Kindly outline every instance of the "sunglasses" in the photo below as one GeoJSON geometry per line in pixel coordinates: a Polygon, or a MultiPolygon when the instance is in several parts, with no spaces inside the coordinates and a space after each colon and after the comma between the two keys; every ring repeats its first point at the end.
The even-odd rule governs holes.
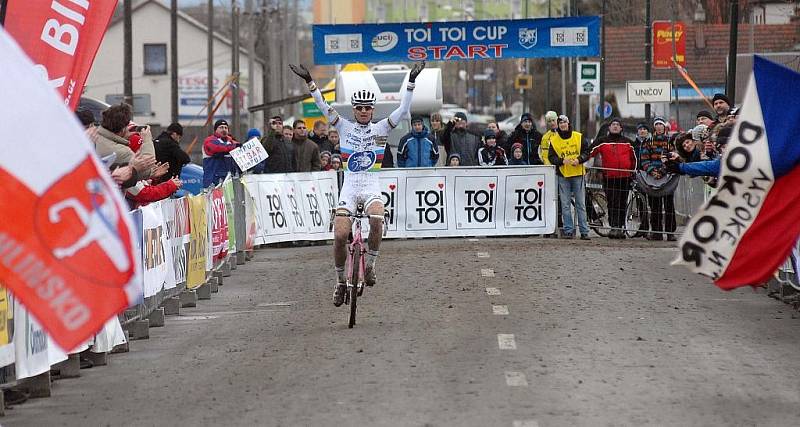
{"type": "Polygon", "coordinates": [[[362,112],[368,111],[372,111],[374,107],[370,106],[356,106],[355,109],[362,112]]]}

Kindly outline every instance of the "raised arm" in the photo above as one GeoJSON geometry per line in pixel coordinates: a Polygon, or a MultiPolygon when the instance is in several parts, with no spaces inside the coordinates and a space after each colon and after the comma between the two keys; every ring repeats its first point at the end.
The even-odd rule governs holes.
{"type": "Polygon", "coordinates": [[[335,109],[330,106],[325,100],[321,92],[314,81],[309,71],[301,64],[296,65],[288,64],[291,71],[304,80],[308,86],[309,91],[317,106],[332,126],[335,126],[339,120],[339,116],[335,109]]]}
{"type": "Polygon", "coordinates": [[[403,118],[409,115],[413,92],[415,85],[415,80],[420,73],[425,67],[425,61],[421,61],[414,64],[414,65],[409,74],[409,79],[407,89],[402,96],[400,106],[389,115],[388,122],[390,128],[394,129],[400,122],[403,118]]]}

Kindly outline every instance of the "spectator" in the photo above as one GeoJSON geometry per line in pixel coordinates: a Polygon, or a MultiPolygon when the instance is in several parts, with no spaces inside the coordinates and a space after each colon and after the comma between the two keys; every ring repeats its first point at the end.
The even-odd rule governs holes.
{"type": "Polygon", "coordinates": [[[608,237],[612,239],[624,239],[625,215],[632,176],[636,166],[636,158],[633,147],[633,142],[622,135],[622,122],[617,118],[613,118],[608,125],[608,134],[604,137],[599,138],[592,150],[590,157],[599,157],[602,168],[603,182],[603,188],[606,195],[609,214],[609,223],[611,227],[608,237]]]}
{"type": "Polygon", "coordinates": [[[238,175],[239,171],[238,167],[229,152],[241,145],[229,133],[229,129],[227,121],[221,119],[214,122],[214,133],[206,138],[203,145],[203,170],[204,174],[203,183],[203,187],[206,188],[217,184],[223,180],[229,173],[234,176],[238,175]]]}
{"type": "MultiPolygon", "coordinates": [[[[247,142],[255,138],[259,141],[262,139],[262,135],[261,131],[257,128],[252,128],[248,130],[245,142],[247,142]]],[[[249,171],[255,174],[262,174],[266,172],[267,158],[252,167],[249,171]]]]}
{"type": "Polygon", "coordinates": [[[154,141],[156,160],[161,163],[169,163],[169,169],[164,178],[169,179],[180,175],[183,166],[191,162],[189,155],[181,149],[180,143],[183,133],[183,127],[178,123],[171,123],[154,141]]]}
{"type": "Polygon", "coordinates": [[[496,145],[503,148],[508,153],[510,153],[510,145],[507,140],[508,140],[508,136],[505,132],[501,130],[496,122],[487,122],[487,128],[492,130],[496,137],[496,145]]]}
{"type": "Polygon", "coordinates": [[[429,134],[428,130],[424,125],[422,117],[416,116],[411,119],[412,130],[400,139],[397,151],[397,166],[401,168],[432,167],[437,164],[439,156],[438,146],[428,138],[429,134]]]}
{"type": "Polygon", "coordinates": [[[721,124],[725,123],[727,117],[732,105],[729,99],[726,95],[721,93],[718,93],[713,96],[712,104],[717,115],[717,122],[721,124]]]}
{"type": "Polygon", "coordinates": [[[696,114],[696,124],[703,124],[710,128],[716,123],[711,113],[705,110],[702,110],[696,114]]]}
{"type": "Polygon", "coordinates": [[[333,145],[328,138],[329,133],[328,132],[329,126],[325,121],[319,120],[314,123],[312,132],[308,133],[308,138],[317,144],[320,152],[325,151],[332,152],[334,148],[333,145]]]}
{"type": "Polygon", "coordinates": [[[509,160],[508,164],[517,166],[520,165],[529,165],[523,158],[522,149],[522,144],[518,143],[514,143],[511,148],[512,152],[512,156],[509,160]]]}
{"type": "Polygon", "coordinates": [[[79,108],[76,111],[76,116],[83,127],[87,129],[94,126],[95,119],[91,111],[87,109],[79,108]]]}
{"type": "Polygon", "coordinates": [[[505,153],[505,150],[501,147],[497,145],[495,132],[491,129],[487,128],[484,132],[484,141],[482,146],[478,150],[477,156],[479,161],[480,166],[504,166],[508,165],[508,160],[505,153]]]}
{"type": "Polygon", "coordinates": [[[336,154],[336,153],[340,154],[340,136],[338,132],[335,128],[331,128],[328,134],[328,138],[331,144],[332,148],[331,154],[336,154]]]}
{"type": "Polygon", "coordinates": [[[326,171],[330,170],[332,166],[331,167],[330,161],[332,156],[331,152],[327,151],[324,151],[320,153],[320,159],[321,169],[322,171],[326,171]]]}
{"type": "MultiPolygon", "coordinates": [[[[555,111],[547,111],[545,115],[545,122],[548,130],[542,136],[540,146],[540,158],[545,165],[549,165],[549,149],[551,137],[558,132],[558,127],[557,120],[558,116],[555,111]]],[[[522,146],[521,142],[519,146],[522,146]]]]}
{"type": "Polygon", "coordinates": [[[384,153],[383,158],[381,164],[381,168],[387,169],[395,167],[393,151],[392,150],[391,145],[387,143],[384,148],[384,153]]]}
{"type": "Polygon", "coordinates": [[[700,161],[700,150],[697,143],[693,139],[691,132],[677,134],[674,141],[674,146],[678,154],[684,162],[695,162],[700,161]]]}
{"type": "Polygon", "coordinates": [[[333,154],[331,158],[331,170],[335,171],[337,172],[342,170],[342,164],[341,155],[339,154],[333,154]]]}
{"type": "MultiPolygon", "coordinates": [[[[661,157],[667,157],[672,150],[669,137],[665,134],[667,124],[662,117],[656,117],[653,124],[654,128],[654,133],[650,141],[642,147],[641,169],[654,178],[658,180],[666,177],[667,173],[661,157]]],[[[651,232],[647,240],[663,240],[662,230],[671,233],[676,230],[674,199],[674,193],[659,197],[648,196],[651,232]]],[[[667,240],[672,241],[677,240],[674,234],[667,234],[667,240]]]]}
{"type": "Polygon", "coordinates": [[[437,113],[433,113],[430,117],[431,129],[429,135],[429,139],[433,142],[439,146],[443,146],[442,137],[444,130],[444,123],[443,125],[441,114],[437,113]]]}
{"type": "Polygon", "coordinates": [[[129,105],[124,103],[111,106],[102,113],[102,120],[101,125],[97,130],[97,136],[94,140],[97,153],[101,158],[116,153],[116,158],[115,163],[121,165],[127,165],[131,160],[133,156],[133,152],[130,148],[128,138],[129,134],[128,125],[132,117],[132,111],[129,105]]]}
{"type": "Polygon", "coordinates": [[[669,122],[669,128],[670,132],[677,133],[682,132],[682,129],[681,129],[676,117],[675,116],[671,116],[669,122]]]}
{"type": "Polygon", "coordinates": [[[294,172],[309,172],[321,170],[320,155],[320,151],[318,145],[309,139],[305,122],[302,120],[296,120],[293,125],[293,137],[292,141],[294,148],[294,172]]]}
{"type": "Polygon", "coordinates": [[[292,140],[294,133],[292,127],[284,127],[281,120],[279,123],[274,117],[271,122],[271,130],[268,136],[262,139],[262,143],[269,156],[267,160],[267,173],[287,173],[294,172],[294,147],[292,140]]]}
{"type": "Polygon", "coordinates": [[[536,129],[533,123],[533,116],[529,113],[525,113],[521,115],[520,122],[508,139],[509,148],[514,143],[521,143],[523,152],[523,159],[530,165],[541,165],[543,163],[539,156],[539,148],[542,140],[542,136],[536,129]]]}
{"type": "Polygon", "coordinates": [[[580,233],[582,240],[590,240],[585,201],[585,168],[582,164],[587,161],[590,153],[588,145],[582,137],[581,133],[572,130],[568,116],[562,115],[557,118],[558,132],[550,140],[550,144],[548,157],[551,164],[557,167],[556,171],[558,176],[559,194],[561,205],[561,214],[564,226],[562,237],[567,238],[574,238],[575,230],[572,213],[572,204],[574,199],[580,233]]]}
{"type": "Polygon", "coordinates": [[[461,166],[461,156],[457,153],[453,153],[448,156],[448,160],[447,165],[448,166],[456,167],[461,166]]]}
{"type": "Polygon", "coordinates": [[[448,155],[455,153],[459,154],[461,161],[461,166],[478,166],[477,151],[481,144],[480,137],[467,129],[467,116],[462,112],[457,112],[452,121],[448,122],[441,137],[448,155]]]}

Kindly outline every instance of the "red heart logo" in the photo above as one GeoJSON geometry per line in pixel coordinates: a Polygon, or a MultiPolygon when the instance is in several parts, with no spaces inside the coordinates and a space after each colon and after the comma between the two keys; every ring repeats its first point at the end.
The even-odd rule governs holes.
{"type": "Polygon", "coordinates": [[[396,185],[394,184],[390,184],[389,187],[390,190],[394,191],[396,187],[396,185]]]}
{"type": "Polygon", "coordinates": [[[540,187],[541,187],[545,184],[544,183],[543,181],[539,181],[538,183],[537,181],[537,185],[540,187]]]}
{"type": "Polygon", "coordinates": [[[443,189],[444,185],[443,183],[439,183],[438,186],[440,189],[443,189]]]}
{"type": "Polygon", "coordinates": [[[488,185],[490,189],[494,189],[495,188],[495,184],[493,183],[489,183],[488,185]]]}

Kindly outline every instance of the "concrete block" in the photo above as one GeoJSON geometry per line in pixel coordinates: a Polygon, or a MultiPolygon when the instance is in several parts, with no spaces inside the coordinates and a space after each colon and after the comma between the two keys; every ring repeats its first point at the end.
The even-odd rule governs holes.
{"type": "Polygon", "coordinates": [[[246,251],[245,254],[246,261],[249,261],[253,259],[254,255],[253,251],[246,251]]]}
{"type": "Polygon", "coordinates": [[[213,278],[216,278],[219,286],[222,286],[224,281],[223,277],[225,277],[223,271],[215,271],[213,274],[213,278]]]}
{"type": "Polygon", "coordinates": [[[780,290],[780,300],[784,300],[788,297],[790,297],[797,294],[798,292],[795,288],[791,286],[786,284],[782,284],[780,290]]]}
{"type": "Polygon", "coordinates": [[[169,298],[162,302],[161,306],[164,310],[164,315],[179,315],[181,306],[181,298],[178,296],[169,298]]]}
{"type": "Polygon", "coordinates": [[[229,262],[225,262],[222,267],[221,272],[223,276],[224,277],[228,277],[232,275],[232,270],[231,263],[229,262]]]}
{"type": "Polygon", "coordinates": [[[77,353],[68,355],[68,360],[63,361],[51,366],[51,373],[56,377],[60,379],[69,378],[75,378],[80,377],[80,355],[77,353]]]}
{"type": "Polygon", "coordinates": [[[234,255],[236,255],[236,264],[239,265],[244,265],[246,261],[246,253],[244,252],[238,252],[234,255]]]}
{"type": "Polygon", "coordinates": [[[229,265],[231,270],[235,270],[238,268],[236,263],[235,259],[230,259],[228,262],[229,265]]]}
{"type": "Polygon", "coordinates": [[[210,278],[207,284],[208,284],[211,293],[218,293],[219,291],[219,284],[221,284],[217,277],[214,277],[210,278]]]}
{"type": "Polygon", "coordinates": [[[120,344],[116,346],[111,350],[110,354],[126,353],[129,352],[129,342],[125,342],[127,343],[120,344]]]}
{"type": "Polygon", "coordinates": [[[196,292],[193,288],[190,290],[186,290],[182,292],[179,296],[181,305],[182,308],[187,307],[196,307],[197,301],[198,300],[196,292]]]}
{"type": "Polygon", "coordinates": [[[211,298],[211,293],[210,286],[208,282],[207,282],[197,288],[196,289],[196,295],[198,300],[210,300],[211,298]]]}
{"type": "Polygon", "coordinates": [[[129,336],[129,339],[132,340],[149,339],[149,320],[145,319],[146,320],[139,320],[130,322],[123,326],[123,329],[127,331],[129,336]]]}
{"type": "Polygon", "coordinates": [[[149,325],[151,327],[161,327],[165,326],[165,310],[162,306],[154,310],[148,317],[149,325]]]}
{"type": "Polygon", "coordinates": [[[87,350],[80,354],[81,355],[92,362],[94,366],[106,366],[108,363],[108,353],[97,353],[87,350]]]}
{"type": "Polygon", "coordinates": [[[2,392],[0,392],[0,416],[5,416],[5,408],[4,393],[2,392]]]}
{"type": "Polygon", "coordinates": [[[51,397],[51,378],[50,371],[47,371],[39,375],[21,380],[19,382],[17,388],[29,394],[31,398],[51,397]]]}

